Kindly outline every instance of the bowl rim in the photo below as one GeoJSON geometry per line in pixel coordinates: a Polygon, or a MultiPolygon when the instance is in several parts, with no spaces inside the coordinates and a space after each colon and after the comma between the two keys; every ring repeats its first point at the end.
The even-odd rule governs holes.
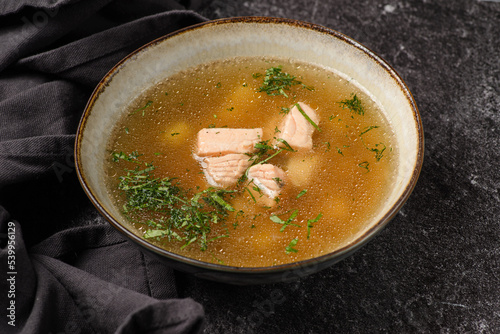
{"type": "Polygon", "coordinates": [[[130,239],[149,250],[171,260],[177,261],[202,270],[208,270],[220,272],[253,274],[278,273],[312,266],[337,259],[341,260],[346,256],[360,248],[374,237],[391,221],[408,199],[416,184],[423,165],[424,151],[424,135],[421,117],[413,96],[406,84],[392,66],[370,49],[348,36],[333,29],[317,24],[294,19],[257,16],[240,16],[206,21],[177,30],[153,40],[135,50],[116,63],[99,82],[92,93],[86,105],[78,125],[74,147],[75,167],[78,179],[84,191],[92,203],[104,218],[116,229],[130,239]],[[106,210],[87,183],[83,169],[81,157],[81,144],[86,124],[94,105],[100,94],[104,91],[107,84],[125,63],[139,53],[165,40],[184,33],[207,27],[235,23],[284,24],[307,29],[339,39],[353,47],[358,49],[371,58],[389,74],[398,85],[406,98],[413,112],[414,124],[417,131],[417,143],[416,162],[409,180],[401,195],[392,207],[376,222],[362,234],[346,245],[326,254],[308,259],[275,266],[257,267],[238,267],[206,262],[194,259],[168,251],[152,244],[132,232],[114,219],[106,210]]]}

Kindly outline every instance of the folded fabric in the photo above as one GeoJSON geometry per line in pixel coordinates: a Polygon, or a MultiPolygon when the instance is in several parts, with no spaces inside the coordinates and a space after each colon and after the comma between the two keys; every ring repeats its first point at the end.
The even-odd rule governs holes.
{"type": "Polygon", "coordinates": [[[24,0],[4,2],[0,5],[0,138],[0,261],[8,279],[0,279],[0,309],[4,310],[0,324],[0,333],[197,333],[203,331],[204,307],[190,299],[178,299],[173,270],[143,255],[139,249],[124,239],[97,213],[81,190],[74,171],[73,148],[77,125],[90,94],[101,78],[121,59],[140,46],[170,32],[206,20],[192,10],[202,9],[209,1],[139,0],[24,0]]]}
{"type": "MultiPolygon", "coordinates": [[[[7,314],[7,324],[2,326],[2,333],[20,332],[30,333],[197,333],[202,331],[204,312],[202,306],[190,299],[175,299],[176,293],[172,270],[146,257],[136,248],[123,239],[107,224],[69,229],[56,234],[28,251],[24,246],[20,224],[9,220],[4,213],[0,225],[0,232],[9,235],[15,260],[13,267],[7,269],[7,280],[3,280],[0,285],[9,298],[2,298],[0,303],[3,310],[9,310],[7,314]]],[[[10,249],[3,244],[0,256],[2,263],[8,263],[10,249]]]]}

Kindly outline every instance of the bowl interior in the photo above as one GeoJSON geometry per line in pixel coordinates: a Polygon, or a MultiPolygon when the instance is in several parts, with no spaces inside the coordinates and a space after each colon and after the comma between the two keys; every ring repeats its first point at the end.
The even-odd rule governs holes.
{"type": "MultiPolygon", "coordinates": [[[[152,42],[138,50],[115,66],[101,82],[96,89],[87,106],[77,134],[76,153],[77,170],[81,183],[96,207],[115,225],[134,233],[113,203],[105,187],[103,162],[107,155],[105,149],[113,127],[130,102],[148,87],[181,70],[215,60],[238,56],[267,56],[293,58],[321,66],[338,73],[355,83],[378,103],[394,129],[399,152],[399,161],[396,173],[396,181],[385,202],[372,220],[367,223],[365,229],[355,234],[347,245],[329,256],[339,256],[369,239],[390,220],[406,200],[414,186],[421,167],[423,154],[423,134],[419,114],[411,94],[403,82],[393,69],[371,51],[349,38],[337,32],[316,25],[281,19],[247,18],[214,21],[188,28],[152,42]]],[[[179,257],[161,250],[156,250],[166,256],[179,257]]],[[[137,242],[146,243],[144,239],[137,235],[137,242]]]]}

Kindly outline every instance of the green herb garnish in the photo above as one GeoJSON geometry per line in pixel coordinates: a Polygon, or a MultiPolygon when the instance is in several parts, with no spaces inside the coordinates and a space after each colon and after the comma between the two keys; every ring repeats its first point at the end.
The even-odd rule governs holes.
{"type": "Polygon", "coordinates": [[[378,161],[383,157],[383,153],[386,149],[386,145],[385,144],[381,142],[382,143],[377,144],[376,143],[374,148],[369,148],[369,150],[375,152],[375,157],[377,162],[378,161]]]}
{"type": "MultiPolygon", "coordinates": [[[[266,163],[268,161],[282,152],[286,150],[296,152],[291,147],[284,139],[278,138],[273,138],[284,145],[284,147],[276,148],[269,145],[269,140],[257,142],[254,147],[258,150],[256,153],[251,154],[251,158],[252,162],[251,166],[247,168],[247,173],[249,168],[255,165],[262,164],[266,163]]],[[[246,176],[246,171],[240,180],[243,181],[246,176]]]]}
{"type": "Polygon", "coordinates": [[[298,213],[298,210],[295,210],[286,221],[283,220],[278,216],[274,214],[270,216],[271,221],[283,225],[280,230],[280,232],[283,232],[287,226],[290,226],[301,227],[300,225],[294,224],[292,222],[296,217],[298,213]]]}
{"type": "Polygon", "coordinates": [[[310,124],[320,132],[321,132],[321,130],[317,124],[308,116],[298,103],[295,104],[299,111],[310,124]]]}
{"type": "Polygon", "coordinates": [[[279,186],[283,186],[284,182],[281,178],[277,177],[271,179],[274,180],[279,186]]]}
{"type": "Polygon", "coordinates": [[[285,107],[281,107],[280,115],[282,113],[286,115],[287,114],[289,113],[290,109],[291,108],[285,107]]]}
{"type": "MultiPolygon", "coordinates": [[[[264,92],[271,96],[276,96],[281,95],[287,98],[289,98],[285,91],[289,91],[291,87],[297,85],[302,85],[305,89],[313,90],[313,88],[304,84],[293,76],[287,73],[282,72],[282,66],[267,68],[262,84],[258,90],[260,92],[264,92]]],[[[257,73],[252,76],[255,78],[262,76],[261,74],[257,73]]]]}
{"type": "Polygon", "coordinates": [[[379,128],[379,126],[369,126],[367,127],[361,132],[359,136],[361,136],[373,129],[379,128]]]}
{"type": "MultiPolygon", "coordinates": [[[[145,231],[144,238],[161,238],[165,237],[169,240],[173,239],[183,242],[182,249],[197,241],[202,251],[206,249],[209,242],[228,235],[224,234],[209,239],[212,224],[216,224],[225,220],[229,212],[235,211],[233,207],[223,198],[234,191],[210,188],[199,192],[190,197],[179,185],[174,178],[157,178],[152,174],[155,168],[152,164],[144,163],[144,168],[138,166],[133,170],[125,169],[126,174],[119,177],[120,182],[117,188],[124,192],[126,200],[122,210],[130,219],[142,212],[160,213],[160,219],[143,222],[152,228],[145,231]]],[[[117,158],[125,160],[129,156],[124,155],[117,158]]]]}
{"type": "Polygon", "coordinates": [[[301,191],[296,197],[297,199],[301,197],[307,193],[307,189],[305,189],[301,191]]]}
{"type": "Polygon", "coordinates": [[[343,152],[341,151],[339,147],[336,147],[337,151],[340,155],[344,156],[343,152]]]}
{"type": "Polygon", "coordinates": [[[137,151],[133,151],[133,152],[127,155],[125,153],[121,152],[113,152],[112,155],[112,159],[114,162],[118,162],[120,159],[123,160],[136,163],[140,163],[137,159],[140,155],[137,151]]]}
{"type": "Polygon", "coordinates": [[[145,109],[149,107],[153,104],[153,101],[148,101],[145,106],[138,109],[130,113],[129,116],[134,114],[140,111],[142,111],[142,116],[146,115],[145,114],[145,109]]]}
{"type": "Polygon", "coordinates": [[[317,217],[313,219],[308,220],[307,223],[307,239],[309,239],[310,235],[310,231],[313,227],[313,225],[311,224],[315,223],[321,219],[323,215],[321,214],[323,213],[319,213],[317,217]]]}
{"type": "Polygon", "coordinates": [[[367,170],[366,173],[370,171],[369,168],[369,164],[366,160],[365,162],[363,162],[359,164],[358,163],[358,167],[363,168],[367,170]]]}
{"type": "Polygon", "coordinates": [[[125,170],[127,174],[119,177],[120,182],[118,188],[125,192],[127,201],[123,208],[125,213],[134,212],[142,210],[159,211],[163,209],[171,207],[181,200],[179,196],[181,192],[179,188],[173,182],[174,179],[167,178],[161,179],[153,177],[151,173],[155,167],[149,164],[145,164],[145,168],[140,170],[139,166],[132,170],[125,170]]]}
{"type": "Polygon", "coordinates": [[[375,153],[376,162],[377,161],[379,161],[383,156],[383,154],[386,149],[386,145],[382,142],[375,144],[375,147],[369,147],[365,142],[362,136],[369,131],[373,129],[379,128],[379,126],[369,126],[362,131],[359,136],[365,148],[375,153]]]}
{"type": "Polygon", "coordinates": [[[289,145],[287,141],[281,138],[277,138],[275,137],[274,139],[279,142],[285,145],[284,146],[284,147],[279,148],[285,150],[292,152],[294,152],[297,150],[295,150],[289,145]]]}
{"type": "Polygon", "coordinates": [[[292,248],[296,246],[298,242],[298,238],[293,238],[295,239],[292,239],[288,246],[285,249],[286,254],[289,254],[293,252],[293,253],[297,253],[298,251],[298,250],[294,248],[292,248]]]}
{"type": "Polygon", "coordinates": [[[358,98],[356,94],[351,94],[352,98],[350,99],[343,100],[339,103],[340,105],[343,109],[348,108],[350,111],[355,113],[359,115],[364,115],[365,111],[360,99],[358,98]]]}
{"type": "Polygon", "coordinates": [[[250,195],[254,202],[256,203],[256,199],[254,195],[252,193],[248,188],[247,186],[246,188],[245,188],[250,195]]]}

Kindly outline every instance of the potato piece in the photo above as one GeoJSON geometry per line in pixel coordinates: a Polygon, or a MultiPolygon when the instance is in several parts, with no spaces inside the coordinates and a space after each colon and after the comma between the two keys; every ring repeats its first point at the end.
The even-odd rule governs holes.
{"type": "Polygon", "coordinates": [[[183,144],[186,144],[187,140],[188,140],[194,136],[194,129],[189,126],[187,122],[180,121],[180,122],[169,124],[164,132],[162,133],[163,139],[172,144],[179,146],[183,144]]]}
{"type": "Polygon", "coordinates": [[[235,120],[242,122],[239,124],[244,124],[247,119],[249,120],[253,118],[254,113],[258,108],[260,104],[259,96],[252,87],[245,86],[241,85],[235,89],[234,93],[227,97],[227,98],[220,108],[220,112],[217,112],[218,118],[222,119],[235,120]]]}
{"type": "Polygon", "coordinates": [[[347,199],[343,197],[335,196],[337,197],[330,198],[322,202],[320,210],[325,218],[330,219],[336,219],[344,221],[349,220],[353,217],[350,217],[350,212],[349,203],[347,199]]]}
{"type": "Polygon", "coordinates": [[[272,226],[271,227],[266,224],[260,224],[251,230],[251,234],[249,238],[250,245],[256,249],[258,253],[263,254],[269,253],[269,250],[274,248],[278,243],[280,238],[277,236],[275,231],[279,231],[279,228],[272,226]]]}
{"type": "Polygon", "coordinates": [[[307,186],[310,181],[314,176],[316,174],[316,170],[319,164],[319,159],[317,156],[307,155],[294,154],[288,161],[286,166],[288,175],[290,180],[294,186],[299,187],[303,187],[307,186]]]}

